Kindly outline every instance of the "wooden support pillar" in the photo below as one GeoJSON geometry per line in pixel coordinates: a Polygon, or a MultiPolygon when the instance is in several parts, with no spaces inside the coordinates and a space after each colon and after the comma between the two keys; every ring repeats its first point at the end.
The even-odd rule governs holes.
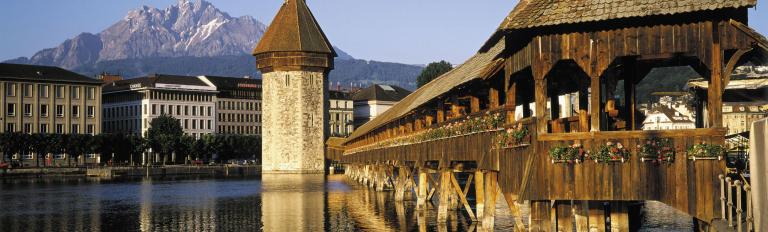
{"type": "Polygon", "coordinates": [[[459,104],[459,101],[457,96],[451,96],[451,115],[450,117],[451,119],[460,117],[461,115],[461,108],[459,104]]]}
{"type": "Polygon", "coordinates": [[[436,118],[438,124],[441,123],[442,123],[446,120],[445,113],[445,108],[443,100],[439,100],[436,112],[437,113],[436,118]]]}
{"type": "Polygon", "coordinates": [[[591,78],[590,97],[590,105],[589,103],[591,109],[589,113],[591,114],[591,131],[600,131],[600,115],[602,114],[600,109],[601,103],[600,92],[600,80],[599,76],[591,78]]]}
{"type": "Polygon", "coordinates": [[[610,207],[610,225],[611,231],[629,231],[629,223],[628,204],[625,202],[611,202],[610,207]]]}
{"type": "Polygon", "coordinates": [[[475,186],[476,206],[476,210],[477,218],[482,219],[484,215],[485,196],[485,192],[484,190],[485,186],[484,177],[484,173],[481,171],[476,171],[474,176],[475,186]]]}
{"type": "Polygon", "coordinates": [[[426,206],[427,201],[428,189],[428,181],[427,176],[428,174],[426,169],[422,167],[419,167],[418,169],[419,175],[418,173],[418,178],[417,201],[417,210],[422,211],[426,210],[427,208],[427,204],[426,206]]]}
{"type": "Polygon", "coordinates": [[[484,209],[482,222],[483,228],[489,231],[494,231],[495,216],[496,202],[498,195],[497,172],[493,171],[487,171],[484,178],[485,186],[485,205],[484,209]]]}
{"type": "Polygon", "coordinates": [[[506,101],[505,106],[508,111],[507,112],[507,118],[506,122],[511,123],[515,122],[515,113],[517,102],[516,103],[516,98],[517,82],[512,82],[507,90],[506,101]]]}
{"type": "Polygon", "coordinates": [[[547,130],[548,120],[546,116],[547,96],[547,84],[545,79],[535,79],[535,93],[536,117],[538,118],[537,123],[537,130],[538,134],[546,134],[547,130]]]}
{"type": "Polygon", "coordinates": [[[529,223],[529,227],[530,231],[552,231],[553,227],[550,222],[551,218],[551,205],[550,201],[532,201],[531,204],[529,223]]]}
{"type": "Polygon", "coordinates": [[[719,25],[712,25],[712,43],[713,41],[711,52],[711,73],[710,71],[711,78],[709,82],[707,103],[708,123],[710,128],[719,128],[723,126],[722,117],[722,96],[724,88],[723,84],[724,80],[723,76],[722,67],[723,60],[722,56],[722,52],[719,39],[719,25]]]}
{"type": "Polygon", "coordinates": [[[500,102],[499,95],[500,95],[499,90],[493,87],[489,88],[489,94],[488,92],[489,98],[489,108],[492,109],[496,109],[500,106],[500,102]]]}
{"type": "Polygon", "coordinates": [[[572,207],[574,208],[574,218],[576,225],[576,232],[589,232],[589,208],[588,201],[575,201],[572,207]]]}
{"type": "Polygon", "coordinates": [[[513,217],[515,225],[515,231],[525,231],[525,226],[523,222],[522,215],[517,201],[518,197],[517,196],[512,194],[513,193],[505,193],[502,191],[501,193],[504,197],[510,209],[511,214],[513,217]]]}
{"type": "Polygon", "coordinates": [[[555,207],[556,221],[556,225],[557,231],[573,231],[573,221],[574,217],[572,209],[573,209],[570,202],[557,202],[555,207]]]}
{"type": "Polygon", "coordinates": [[[605,220],[606,215],[605,214],[605,210],[603,202],[591,201],[588,203],[589,207],[588,218],[590,231],[596,230],[599,231],[603,231],[607,230],[605,220]]]}
{"type": "Polygon", "coordinates": [[[471,95],[470,96],[470,111],[471,113],[475,113],[480,111],[480,100],[477,96],[471,95]]]}
{"type": "Polygon", "coordinates": [[[437,223],[446,223],[448,219],[448,213],[450,205],[450,196],[452,191],[450,185],[451,187],[451,176],[452,174],[450,169],[446,168],[441,168],[440,173],[440,182],[438,187],[439,195],[439,200],[437,216],[437,223]]]}
{"type": "MultiPolygon", "coordinates": [[[[472,221],[477,221],[477,219],[474,214],[469,204],[465,194],[454,175],[451,175],[451,183],[453,187],[455,195],[458,196],[459,200],[461,201],[462,205],[472,221]]],[[[471,179],[468,180],[471,181],[471,179]]]]}

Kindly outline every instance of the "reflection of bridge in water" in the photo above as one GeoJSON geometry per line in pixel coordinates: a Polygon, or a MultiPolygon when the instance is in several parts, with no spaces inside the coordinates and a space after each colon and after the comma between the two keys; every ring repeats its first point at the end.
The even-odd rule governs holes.
{"type": "Polygon", "coordinates": [[[486,206],[495,205],[497,197],[507,202],[518,230],[572,231],[605,230],[626,231],[636,229],[633,219],[640,201],[659,201],[694,217],[699,228],[706,228],[726,215],[724,196],[726,168],[718,148],[724,144],[725,129],[722,120],[722,97],[735,67],[765,62],[768,41],[746,25],[746,9],[756,3],[751,0],[674,2],[680,7],[671,7],[663,1],[587,1],[573,8],[570,1],[530,0],[519,3],[478,53],[463,64],[419,89],[386,112],[359,128],[347,139],[328,140],[327,158],[346,164],[347,176],[375,190],[393,189],[398,203],[405,196],[415,195],[417,212],[425,209],[431,200],[437,201],[437,223],[449,223],[448,210],[460,209],[473,221],[492,228],[496,212],[486,206]],[[692,70],[709,82],[706,87],[693,87],[696,129],[652,131],[639,130],[643,120],[638,105],[638,85],[655,69],[680,66],[692,70]],[[531,209],[528,216],[519,213],[522,204],[531,209]]]}

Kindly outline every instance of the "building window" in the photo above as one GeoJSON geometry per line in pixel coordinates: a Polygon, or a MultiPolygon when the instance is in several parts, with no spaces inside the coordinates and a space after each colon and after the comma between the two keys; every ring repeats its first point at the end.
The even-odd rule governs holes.
{"type": "Polygon", "coordinates": [[[93,106],[87,106],[87,117],[92,118],[96,117],[95,116],[95,107],[93,106]]]}
{"type": "Polygon", "coordinates": [[[165,105],[162,104],[159,106],[160,110],[160,114],[163,115],[165,114],[165,105]]]}
{"type": "Polygon", "coordinates": [[[86,133],[89,134],[94,135],[95,133],[95,126],[92,124],[88,124],[86,128],[86,133]]]}
{"type": "Polygon", "coordinates": [[[174,111],[174,107],[173,105],[169,105],[168,108],[168,113],[169,115],[173,115],[174,111]]]}
{"type": "Polygon", "coordinates": [[[33,97],[33,85],[31,84],[24,84],[24,97],[28,97],[29,98],[33,97]]]}
{"type": "Polygon", "coordinates": [[[95,87],[87,87],[87,98],[90,100],[95,100],[96,95],[96,91],[95,87]]]}
{"type": "Polygon", "coordinates": [[[56,98],[63,99],[64,97],[64,90],[65,92],[64,86],[60,85],[56,85],[58,86],[55,86],[55,92],[56,98]]]}
{"type": "Polygon", "coordinates": [[[49,87],[48,85],[40,84],[39,87],[39,94],[41,98],[48,98],[49,96],[49,87]]]}
{"type": "Polygon", "coordinates": [[[189,124],[189,119],[184,119],[184,126],[183,124],[184,128],[184,129],[188,129],[189,127],[188,128],[189,124]]]}
{"type": "Polygon", "coordinates": [[[24,115],[29,117],[32,116],[32,104],[24,104],[24,115]]]}
{"type": "Polygon", "coordinates": [[[192,120],[192,129],[196,129],[197,125],[196,127],[197,124],[197,121],[196,120],[192,120]]]}
{"type": "Polygon", "coordinates": [[[189,115],[189,106],[184,106],[184,114],[185,116],[189,115]]]}
{"type": "Polygon", "coordinates": [[[207,129],[211,130],[210,129],[212,128],[212,124],[211,120],[207,120],[207,129]]]}
{"type": "Polygon", "coordinates": [[[79,117],[80,115],[79,106],[77,105],[73,105],[71,111],[73,112],[71,112],[73,117],[79,117]]]}
{"type": "Polygon", "coordinates": [[[71,127],[71,132],[69,133],[74,134],[78,134],[79,132],[79,125],[77,124],[72,124],[71,127]]]}
{"type": "Polygon", "coordinates": [[[212,107],[208,106],[210,107],[207,107],[207,116],[212,116],[212,107]]]}
{"type": "Polygon", "coordinates": [[[62,105],[56,105],[56,117],[60,117],[58,118],[64,117],[64,106],[62,105]]]}
{"type": "Polygon", "coordinates": [[[10,116],[15,116],[16,110],[15,105],[16,107],[15,103],[8,103],[7,106],[7,115],[10,116]]]}
{"type": "Polygon", "coordinates": [[[16,84],[14,83],[6,83],[6,95],[9,96],[15,96],[16,94],[16,84]]]}
{"type": "Polygon", "coordinates": [[[192,116],[196,116],[197,114],[197,106],[192,106],[192,116]]]}
{"type": "Polygon", "coordinates": [[[48,115],[48,105],[46,104],[41,104],[40,107],[40,116],[43,117],[47,117],[48,115]]]}
{"type": "Polygon", "coordinates": [[[74,99],[80,99],[80,87],[78,86],[72,86],[71,89],[71,97],[74,99]]]}
{"type": "Polygon", "coordinates": [[[43,124],[45,123],[41,124],[40,123],[40,128],[39,132],[42,133],[48,133],[48,124],[43,124]]]}
{"type": "Polygon", "coordinates": [[[152,107],[151,112],[152,110],[152,115],[156,115],[157,113],[157,109],[155,108],[157,108],[156,104],[152,104],[151,109],[152,107]]]}
{"type": "Polygon", "coordinates": [[[6,132],[15,132],[15,124],[13,123],[7,123],[6,128],[6,132]]]}
{"type": "Polygon", "coordinates": [[[24,126],[24,133],[29,134],[33,133],[32,132],[32,124],[30,123],[25,123],[24,126]]]}

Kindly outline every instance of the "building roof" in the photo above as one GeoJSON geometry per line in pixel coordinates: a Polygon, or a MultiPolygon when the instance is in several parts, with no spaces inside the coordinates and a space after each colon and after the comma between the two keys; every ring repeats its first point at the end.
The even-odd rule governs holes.
{"type": "Polygon", "coordinates": [[[486,51],[478,53],[462,64],[437,78],[423,86],[397,103],[388,110],[357,129],[350,135],[349,140],[359,137],[387,123],[400,118],[406,115],[413,110],[421,106],[462,85],[474,80],[482,79],[494,74],[492,70],[498,70],[498,65],[502,63],[498,57],[505,48],[505,44],[503,40],[499,40],[496,44],[486,51]]]}
{"type": "Polygon", "coordinates": [[[329,90],[329,99],[338,100],[351,100],[352,94],[348,92],[342,91],[333,90],[329,90]]]}
{"type": "Polygon", "coordinates": [[[601,21],[626,18],[668,15],[731,8],[751,7],[756,5],[757,0],[678,0],[674,1],[666,0],[522,0],[501,24],[500,29],[521,29],[570,24],[601,21]]]}
{"type": "Polygon", "coordinates": [[[34,81],[70,82],[93,84],[101,84],[102,81],[75,73],[58,67],[48,66],[30,65],[18,64],[0,63],[0,78],[9,79],[16,79],[34,81]]]}
{"type": "Polygon", "coordinates": [[[382,85],[376,84],[367,88],[360,90],[353,95],[351,99],[355,101],[387,101],[396,102],[401,100],[407,96],[412,93],[412,92],[398,86],[388,85],[382,85]]]}
{"type": "Polygon", "coordinates": [[[231,90],[243,88],[261,89],[262,80],[249,77],[248,78],[244,77],[230,77],[214,76],[210,76],[206,75],[205,78],[207,79],[216,86],[218,90],[231,90]]]}
{"type": "Polygon", "coordinates": [[[169,75],[161,74],[154,74],[149,76],[129,79],[114,82],[110,85],[104,86],[103,92],[110,92],[130,89],[135,88],[150,88],[168,85],[172,86],[177,85],[200,87],[208,88],[209,87],[213,87],[198,77],[192,76],[169,75]]]}
{"type": "Polygon", "coordinates": [[[253,52],[254,55],[273,52],[306,52],[330,54],[336,55],[335,51],[317,22],[315,18],[306,4],[305,0],[286,0],[275,17],[253,52]]]}
{"type": "MultiPolygon", "coordinates": [[[[659,113],[664,115],[673,123],[694,123],[689,117],[681,114],[677,111],[668,107],[664,106],[659,106],[654,108],[650,111],[649,115],[652,114],[659,113]]],[[[647,120],[652,120],[651,117],[648,117],[647,120]]]]}

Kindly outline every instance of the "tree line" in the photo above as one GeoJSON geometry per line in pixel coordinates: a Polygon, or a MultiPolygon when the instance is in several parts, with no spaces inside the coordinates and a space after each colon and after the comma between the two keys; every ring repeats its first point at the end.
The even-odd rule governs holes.
{"type": "Polygon", "coordinates": [[[101,134],[97,135],[81,134],[28,134],[16,132],[9,132],[0,134],[0,147],[3,163],[10,161],[21,161],[25,158],[22,154],[35,154],[35,166],[71,166],[81,164],[87,154],[94,154],[99,157],[102,164],[111,164],[134,165],[141,164],[143,155],[151,151],[162,157],[160,160],[152,159],[154,164],[173,164],[188,163],[193,160],[207,162],[214,161],[218,163],[233,159],[261,160],[261,136],[232,135],[203,135],[198,139],[184,134],[177,119],[164,115],[152,120],[151,125],[146,137],[130,134],[101,134]],[[65,154],[63,161],[54,159],[54,154],[65,154]]]}

